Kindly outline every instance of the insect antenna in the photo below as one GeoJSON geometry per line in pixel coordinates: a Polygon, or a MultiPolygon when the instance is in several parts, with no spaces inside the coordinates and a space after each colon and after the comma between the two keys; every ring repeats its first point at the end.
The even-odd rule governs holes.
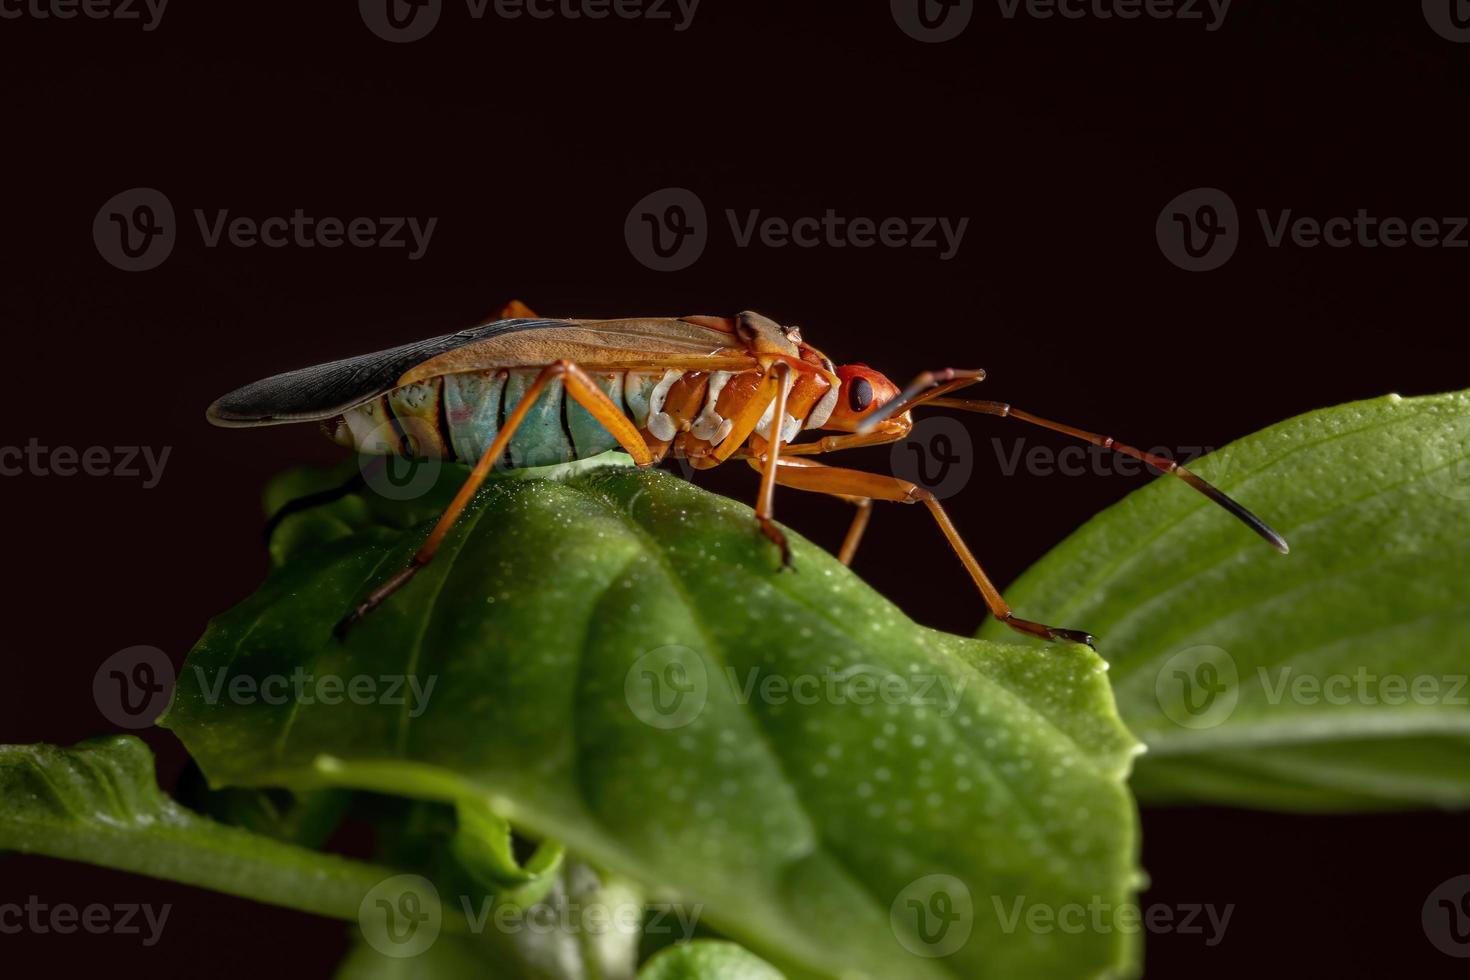
{"type": "Polygon", "coordinates": [[[1139,460],[1165,473],[1174,475],[1234,516],[1283,555],[1289,553],[1289,545],[1281,535],[1248,509],[1211,484],[1176,461],[1145,452],[1107,436],[1052,421],[1012,407],[1009,403],[943,397],[950,392],[979,382],[985,378],[984,370],[947,368],[920,374],[892,400],[867,417],[856,431],[860,434],[870,431],[884,420],[920,405],[955,409],[1022,421],[1085,441],[1139,460]]]}
{"type": "Polygon", "coordinates": [[[1052,421],[1012,407],[1008,403],[941,397],[920,398],[930,406],[970,411],[1002,418],[1015,419],[1073,437],[1141,461],[1165,473],[1174,475],[1237,518],[1281,554],[1289,554],[1289,545],[1281,535],[1248,509],[1207,481],[1174,460],[1158,456],[1120,442],[1114,438],[1052,421]]]}

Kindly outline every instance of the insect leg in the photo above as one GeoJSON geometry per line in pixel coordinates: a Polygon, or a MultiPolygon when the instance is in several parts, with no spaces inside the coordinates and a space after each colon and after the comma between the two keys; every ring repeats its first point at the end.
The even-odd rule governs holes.
{"type": "Polygon", "coordinates": [[[530,319],[537,319],[538,315],[531,310],[526,304],[519,300],[512,299],[502,306],[495,316],[491,320],[499,320],[523,318],[530,319]]]}
{"type": "Polygon", "coordinates": [[[367,598],[338,623],[334,633],[340,640],[351,626],[379,605],[433,559],[444,539],[489,474],[538,398],[552,380],[562,378],[568,393],[606,427],[640,467],[652,465],[653,457],[638,430],[586,373],[574,363],[563,359],[550,364],[538,374],[458,492],[409,564],[369,594],[367,598]]]}
{"type": "MultiPolygon", "coordinates": [[[[836,493],[828,495],[854,505],[855,512],[838,553],[838,559],[845,566],[851,565],[871,517],[872,497],[836,493]]],[[[786,468],[824,465],[814,461],[783,456],[780,461],[780,466],[786,468]]],[[[755,457],[748,457],[746,461],[754,470],[763,471],[763,463],[755,457]]]]}
{"type": "Polygon", "coordinates": [[[761,532],[780,548],[783,569],[791,567],[791,550],[785,535],[773,521],[773,502],[777,471],[779,465],[782,430],[786,416],[789,387],[790,367],[783,362],[777,362],[772,368],[777,381],[777,387],[769,432],[768,447],[763,463],[762,479],[755,509],[761,532]]]}
{"type": "Polygon", "coordinates": [[[1003,402],[946,398],[928,399],[930,406],[964,410],[1004,418],[1015,419],[1070,436],[1142,461],[1166,473],[1173,474],[1233,515],[1282,554],[1288,553],[1289,546],[1282,536],[1249,510],[1203,479],[1173,460],[1162,458],[1117,441],[1113,438],[1045,419],[1017,409],[1003,402]]]}
{"type": "Polygon", "coordinates": [[[872,498],[838,495],[855,505],[855,513],[838,554],[839,561],[846,566],[851,566],[860,543],[870,521],[872,508],[872,498]]]}
{"type": "Polygon", "coordinates": [[[756,389],[731,419],[731,430],[713,453],[713,458],[722,463],[736,454],[747,455],[747,451],[742,448],[751,437],[769,408],[772,414],[767,452],[761,455],[762,462],[751,461],[763,474],[756,510],[760,531],[781,549],[783,567],[790,567],[791,556],[788,543],[783,532],[775,525],[772,516],[776,466],[780,458],[780,442],[781,428],[785,417],[792,365],[783,360],[777,360],[767,365],[756,389]]]}
{"type": "Polygon", "coordinates": [[[1092,645],[1092,636],[1084,631],[1051,627],[1017,617],[974,557],[940,503],[924,488],[894,477],[829,466],[804,459],[799,466],[787,461],[779,466],[775,479],[783,486],[841,496],[863,497],[905,503],[924,503],[981,593],[991,614],[1010,628],[1028,635],[1048,640],[1063,640],[1092,645]]]}

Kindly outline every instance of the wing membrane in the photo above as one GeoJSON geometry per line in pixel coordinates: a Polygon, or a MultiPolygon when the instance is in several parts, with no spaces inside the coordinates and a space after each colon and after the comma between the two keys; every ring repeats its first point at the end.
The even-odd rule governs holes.
{"type": "Polygon", "coordinates": [[[218,399],[206,412],[211,423],[224,426],[256,426],[328,419],[400,385],[456,372],[544,364],[563,357],[586,364],[650,361],[662,358],[697,358],[740,345],[732,333],[704,323],[693,323],[673,318],[634,318],[610,320],[567,320],[519,318],[497,321],[435,338],[279,374],[238,389],[218,399]]]}

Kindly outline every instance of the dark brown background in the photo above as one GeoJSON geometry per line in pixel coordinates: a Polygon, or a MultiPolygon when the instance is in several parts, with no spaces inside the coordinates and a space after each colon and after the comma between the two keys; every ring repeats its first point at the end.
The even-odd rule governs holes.
{"type": "MultiPolygon", "coordinates": [[[[451,0],[435,33],[416,44],[390,45],[368,33],[352,4],[175,3],[153,33],[119,22],[0,20],[0,75],[6,95],[3,314],[8,343],[4,444],[172,446],[161,486],[107,478],[5,478],[10,569],[0,740],[68,742],[110,730],[89,696],[95,665],[126,645],[156,644],[180,663],[207,619],[252,591],[265,569],[257,495],[269,475],[290,464],[340,458],[311,429],[225,433],[204,424],[202,408],[222,391],[270,372],[459,328],[517,295],[549,314],[678,314],[755,308],[792,323],[840,360],[867,360],[901,380],[926,366],[983,364],[989,395],[1152,445],[1215,446],[1297,412],[1396,390],[1407,395],[1465,387],[1465,250],[1268,249],[1251,217],[1258,206],[1314,215],[1449,216],[1470,213],[1465,184],[1466,47],[1433,34],[1418,6],[1238,0],[1217,33],[1196,22],[1003,19],[987,1],[958,41],[921,45],[898,30],[885,4],[705,1],[685,33],[664,22],[473,21],[451,0]],[[831,208],[846,216],[970,216],[959,257],[942,263],[931,250],[736,248],[722,218],[725,207],[794,218],[831,208]],[[438,216],[428,255],[409,263],[401,250],[204,248],[191,221],[194,207],[246,215],[438,216]],[[1190,275],[1165,262],[1154,239],[1154,218],[1174,194],[1208,184],[1228,190],[1248,220],[1246,240],[1223,270],[1190,275]],[[636,263],[623,240],[623,217],[643,194],[672,184],[696,190],[714,219],[710,249],[689,271],[661,275],[636,263]],[[104,200],[135,185],[164,190],[181,216],[181,241],[160,269],[127,275],[100,259],[89,228],[104,200]]],[[[1432,949],[1419,928],[1419,906],[1434,885],[1467,869],[1463,818],[1435,815],[1317,818],[1185,809],[1144,814],[1147,902],[1236,904],[1225,943],[1207,950],[1198,936],[1149,936],[1150,976],[1448,976],[1464,967],[1432,949]]],[[[132,876],[33,859],[0,863],[0,899],[176,903],[163,943],[150,950],[125,937],[0,936],[0,951],[63,973],[97,964],[120,976],[322,976],[345,947],[341,925],[132,876]]],[[[989,439],[1033,435],[975,419],[978,476],[952,507],[997,579],[1007,582],[1084,519],[1139,484],[1139,478],[1000,477],[989,439]]],[[[922,514],[882,510],[857,570],[923,623],[969,632],[983,611],[922,514]]],[[[820,542],[839,541],[843,509],[785,494],[781,518],[820,542]]],[[[756,477],[744,469],[700,479],[749,500],[756,477]]],[[[171,735],[154,733],[166,786],[184,759],[171,735]]],[[[886,452],[853,462],[882,469],[886,452]]]]}

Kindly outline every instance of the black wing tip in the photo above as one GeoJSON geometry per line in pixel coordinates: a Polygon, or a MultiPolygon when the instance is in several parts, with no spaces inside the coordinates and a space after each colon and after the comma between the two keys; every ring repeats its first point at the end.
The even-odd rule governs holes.
{"type": "Polygon", "coordinates": [[[213,426],[228,428],[238,428],[272,424],[280,420],[271,416],[258,413],[243,412],[237,407],[231,408],[232,393],[214,401],[205,409],[205,418],[213,426]]]}
{"type": "Polygon", "coordinates": [[[232,408],[229,401],[232,396],[228,395],[217,400],[205,409],[205,418],[213,426],[224,428],[245,428],[278,425],[325,420],[341,413],[341,410],[324,413],[314,413],[297,416],[245,411],[238,407],[232,408]]]}

